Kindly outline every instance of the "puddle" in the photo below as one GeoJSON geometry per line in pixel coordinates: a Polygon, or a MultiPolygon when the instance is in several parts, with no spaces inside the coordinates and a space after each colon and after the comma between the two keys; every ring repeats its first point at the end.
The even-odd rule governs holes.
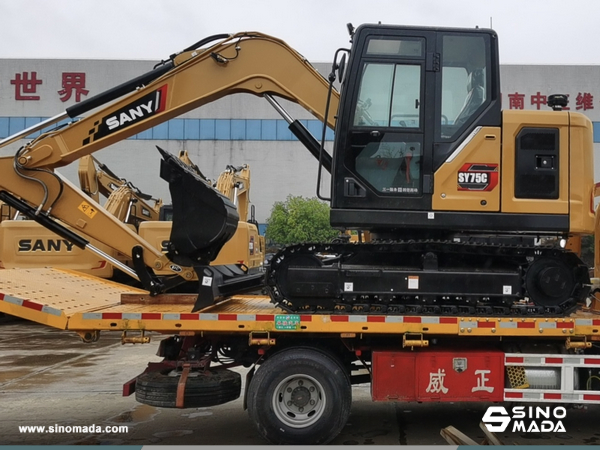
{"type": "Polygon", "coordinates": [[[42,367],[54,365],[71,359],[76,358],[82,355],[81,353],[68,353],[66,354],[56,354],[34,355],[18,357],[13,361],[12,365],[31,367],[42,367]]]}
{"type": "Polygon", "coordinates": [[[389,431],[390,430],[377,429],[379,430],[372,430],[360,433],[360,436],[364,437],[366,439],[371,439],[375,437],[388,435],[389,431]]]}
{"type": "Polygon", "coordinates": [[[0,384],[1,384],[8,381],[28,375],[30,372],[26,370],[6,370],[8,371],[4,371],[0,372],[0,384]]]}
{"type": "Polygon", "coordinates": [[[87,362],[83,361],[85,362],[81,362],[75,363],[70,365],[71,367],[84,368],[96,366],[96,364],[91,362],[87,362]]]}
{"type": "Polygon", "coordinates": [[[194,432],[191,430],[171,430],[173,431],[168,431],[156,433],[153,434],[153,436],[160,438],[175,437],[179,437],[192,434],[194,432]]]}
{"type": "Polygon", "coordinates": [[[210,411],[198,411],[200,412],[196,412],[187,414],[182,414],[183,417],[186,417],[190,419],[197,418],[197,417],[210,416],[214,414],[210,411]]]}
{"type": "Polygon", "coordinates": [[[152,420],[159,411],[155,407],[148,405],[144,405],[142,404],[129,411],[125,411],[117,416],[108,419],[108,422],[119,423],[137,423],[146,422],[152,420]]]}

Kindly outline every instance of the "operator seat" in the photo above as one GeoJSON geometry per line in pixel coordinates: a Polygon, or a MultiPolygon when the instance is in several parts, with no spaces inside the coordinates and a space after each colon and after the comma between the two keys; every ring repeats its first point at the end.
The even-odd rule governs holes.
{"type": "Polygon", "coordinates": [[[474,69],[469,75],[467,88],[468,92],[463,106],[455,120],[454,125],[458,127],[461,126],[470,119],[478,108],[482,105],[485,100],[486,94],[484,86],[484,74],[482,69],[474,69]]]}

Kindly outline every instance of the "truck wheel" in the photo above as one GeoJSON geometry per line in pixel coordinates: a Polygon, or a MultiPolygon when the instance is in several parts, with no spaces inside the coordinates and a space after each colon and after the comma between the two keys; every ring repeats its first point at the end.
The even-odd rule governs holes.
{"type": "Polygon", "coordinates": [[[339,434],[349,417],[351,405],[351,384],[348,374],[335,359],[319,350],[307,348],[285,350],[274,355],[261,365],[248,387],[248,408],[250,417],[261,435],[268,441],[275,444],[326,444],[339,434]]]}
{"type": "MultiPolygon", "coordinates": [[[[226,369],[212,369],[202,372],[191,372],[187,378],[184,396],[184,407],[205,407],[219,405],[236,399],[240,396],[241,388],[241,377],[239,373],[226,369]]],[[[176,402],[177,388],[180,377],[179,373],[175,371],[168,372],[151,372],[140,375],[136,381],[136,400],[141,403],[159,407],[176,408],[176,402]]]]}

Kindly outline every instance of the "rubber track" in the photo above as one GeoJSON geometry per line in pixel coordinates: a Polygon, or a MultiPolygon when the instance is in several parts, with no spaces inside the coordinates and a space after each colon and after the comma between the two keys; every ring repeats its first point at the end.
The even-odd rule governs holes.
{"type": "MultiPolygon", "coordinates": [[[[449,303],[437,303],[433,305],[407,301],[402,303],[386,304],[379,302],[363,303],[345,303],[341,297],[317,301],[312,304],[296,304],[284,296],[285,287],[278,285],[279,272],[285,269],[286,262],[296,257],[323,254],[338,255],[342,261],[353,255],[361,254],[370,259],[370,263],[376,268],[378,261],[377,255],[393,253],[403,253],[422,254],[429,252],[437,254],[487,256],[506,261],[520,261],[524,268],[537,258],[557,258],[569,261],[571,266],[583,265],[576,255],[553,246],[532,246],[463,242],[423,240],[419,241],[362,243],[300,244],[283,248],[272,259],[266,275],[266,286],[271,298],[271,302],[290,313],[345,314],[425,315],[448,316],[516,316],[547,317],[567,316],[588,296],[588,290],[583,283],[589,283],[589,279],[578,285],[569,299],[558,306],[546,307],[520,301],[508,306],[494,302],[494,295],[482,297],[477,305],[449,303]]],[[[526,273],[526,267],[522,271],[523,281],[526,273]]],[[[524,297],[528,296],[523,282],[524,297]]]]}

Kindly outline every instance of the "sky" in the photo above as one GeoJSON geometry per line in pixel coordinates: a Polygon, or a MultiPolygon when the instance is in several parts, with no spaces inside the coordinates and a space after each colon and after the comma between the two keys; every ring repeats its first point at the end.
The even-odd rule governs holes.
{"type": "Polygon", "coordinates": [[[600,0],[359,0],[184,0],[0,0],[0,58],[127,59],[144,59],[158,61],[210,35],[246,31],[258,31],[281,38],[312,62],[330,62],[337,48],[349,46],[346,24],[377,23],[424,26],[491,27],[499,33],[501,64],[600,64],[600,51],[594,50],[600,41],[600,0]]]}

